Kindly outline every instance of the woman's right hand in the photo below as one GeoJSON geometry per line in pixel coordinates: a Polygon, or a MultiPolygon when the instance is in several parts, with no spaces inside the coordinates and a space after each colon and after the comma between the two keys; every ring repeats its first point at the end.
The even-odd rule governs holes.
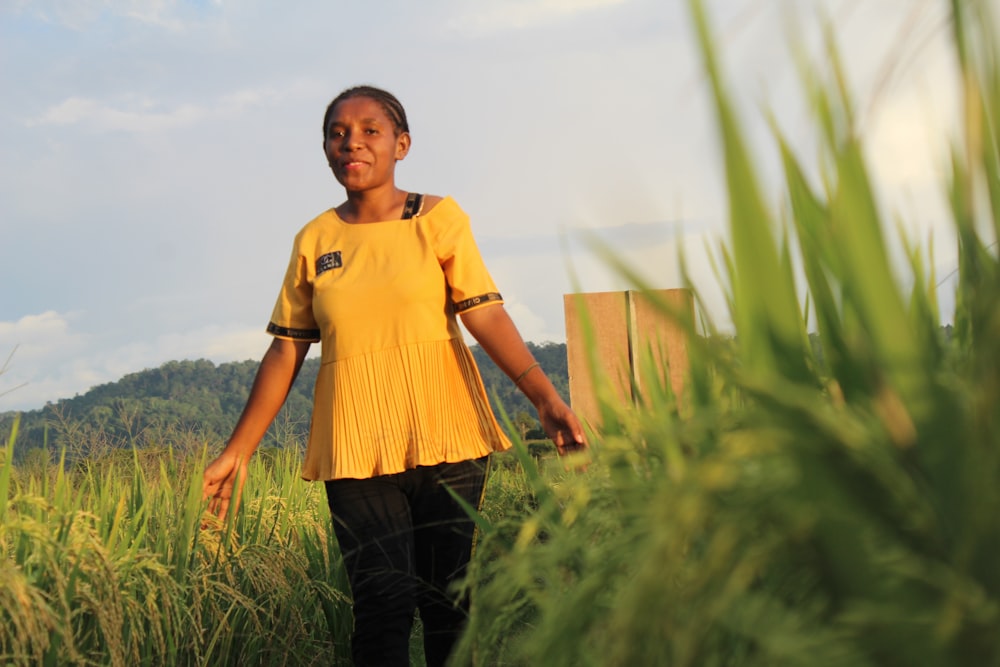
{"type": "Polygon", "coordinates": [[[245,407],[223,452],[205,468],[203,479],[203,500],[210,500],[208,510],[223,521],[231,509],[235,512],[238,508],[240,497],[247,475],[248,463],[258,444],[284,402],[301,366],[310,346],[309,342],[275,338],[271,343],[261,362],[245,407]]]}
{"type": "Polygon", "coordinates": [[[206,467],[203,476],[203,500],[209,500],[208,510],[220,519],[224,521],[230,509],[237,511],[247,474],[248,462],[248,457],[243,457],[226,450],[206,467]]]}

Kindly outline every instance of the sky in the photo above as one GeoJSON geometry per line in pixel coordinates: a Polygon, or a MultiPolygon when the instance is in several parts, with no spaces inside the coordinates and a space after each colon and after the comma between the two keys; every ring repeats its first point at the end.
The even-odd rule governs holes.
{"type": "MultiPolygon", "coordinates": [[[[394,92],[407,109],[414,145],[395,173],[402,189],[453,196],[469,214],[480,249],[525,340],[564,342],[563,294],[631,288],[594,250],[596,243],[619,256],[657,288],[680,287],[677,252],[683,250],[709,319],[725,329],[728,317],[709,257],[725,240],[727,210],[714,119],[684,0],[373,0],[369,2],[222,0],[5,0],[0,3],[0,336],[0,411],[33,409],[170,360],[207,358],[217,363],[261,357],[271,338],[264,332],[297,230],[344,197],[322,155],[322,115],[328,101],[351,84],[371,83],[394,92]]],[[[944,0],[707,0],[723,64],[766,183],[777,164],[767,112],[807,157],[815,148],[814,126],[797,74],[794,44],[822,65],[822,25],[828,20],[842,53],[882,204],[912,241],[934,245],[935,269],[943,277],[956,267],[956,253],[939,191],[957,100],[944,0]]]]}

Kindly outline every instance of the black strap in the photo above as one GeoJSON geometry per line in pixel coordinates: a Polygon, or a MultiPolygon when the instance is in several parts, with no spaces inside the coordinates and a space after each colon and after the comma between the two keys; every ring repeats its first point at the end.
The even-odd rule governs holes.
{"type": "Polygon", "coordinates": [[[421,212],[423,200],[423,195],[416,193],[408,193],[401,219],[405,220],[413,217],[421,212]]]}

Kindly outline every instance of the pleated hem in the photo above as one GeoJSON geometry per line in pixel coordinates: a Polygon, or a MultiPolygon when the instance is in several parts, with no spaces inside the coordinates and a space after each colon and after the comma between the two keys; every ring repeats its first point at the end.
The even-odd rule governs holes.
{"type": "Polygon", "coordinates": [[[419,466],[461,461],[508,449],[511,445],[490,409],[483,383],[468,348],[460,338],[407,345],[323,364],[317,378],[314,410],[310,437],[302,472],[303,478],[309,480],[363,478],[396,473],[419,466]]]}

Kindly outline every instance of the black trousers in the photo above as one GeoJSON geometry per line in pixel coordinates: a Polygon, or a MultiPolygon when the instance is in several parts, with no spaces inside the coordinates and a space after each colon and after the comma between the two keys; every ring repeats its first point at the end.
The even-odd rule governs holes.
{"type": "Polygon", "coordinates": [[[365,479],[342,479],[325,482],[335,532],[343,555],[354,600],[354,631],[352,637],[352,656],[357,667],[404,667],[409,665],[409,641],[415,609],[419,608],[424,630],[424,648],[428,667],[444,665],[463,627],[468,613],[468,600],[457,597],[449,586],[464,574],[472,553],[474,523],[449,492],[449,488],[478,510],[487,478],[488,457],[474,460],[418,467],[401,473],[365,479]]]}

